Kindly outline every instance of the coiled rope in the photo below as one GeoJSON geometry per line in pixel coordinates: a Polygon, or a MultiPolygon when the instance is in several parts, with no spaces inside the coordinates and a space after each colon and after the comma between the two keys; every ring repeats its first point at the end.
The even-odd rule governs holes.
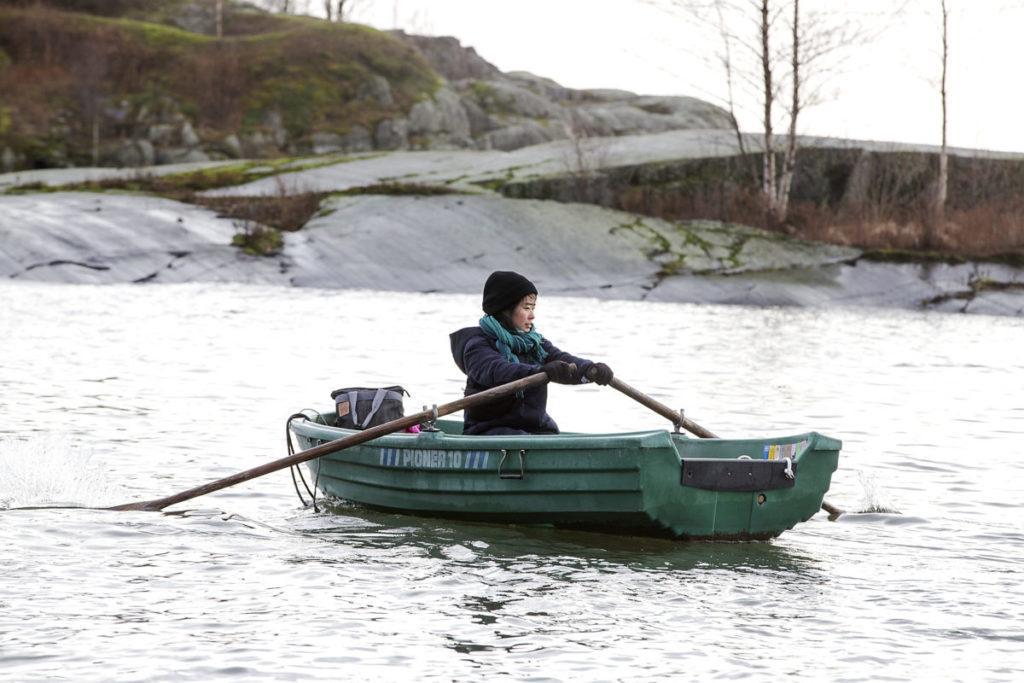
{"type": "MultiPolygon", "coordinates": [[[[316,492],[319,481],[320,467],[317,468],[317,475],[312,488],[307,483],[299,465],[292,465],[289,469],[297,496],[304,507],[312,507],[315,513],[320,511],[316,504],[316,492]],[[297,484],[300,479],[311,500],[307,503],[297,484]],[[298,481],[295,474],[298,473],[298,481]]],[[[306,409],[301,412],[291,415],[286,422],[286,441],[288,456],[294,455],[295,451],[291,437],[291,424],[293,420],[301,418],[308,421],[311,419],[306,411],[314,413],[314,421],[319,421],[319,414],[311,409],[306,409]]]]}

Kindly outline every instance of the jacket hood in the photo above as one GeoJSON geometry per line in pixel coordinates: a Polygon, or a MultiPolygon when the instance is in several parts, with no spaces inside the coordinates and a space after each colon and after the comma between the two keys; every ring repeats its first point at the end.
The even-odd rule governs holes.
{"type": "Polygon", "coordinates": [[[456,331],[450,334],[450,341],[453,358],[457,366],[463,373],[467,372],[463,361],[465,347],[469,340],[473,338],[484,334],[482,330],[478,327],[468,327],[456,331]]]}

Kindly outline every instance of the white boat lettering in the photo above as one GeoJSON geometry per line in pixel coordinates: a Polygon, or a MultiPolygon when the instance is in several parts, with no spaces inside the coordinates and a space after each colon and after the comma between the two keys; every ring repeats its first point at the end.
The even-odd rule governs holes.
{"type": "Polygon", "coordinates": [[[397,467],[415,469],[486,469],[489,458],[489,452],[482,451],[380,448],[379,454],[379,464],[383,467],[397,467]]]}

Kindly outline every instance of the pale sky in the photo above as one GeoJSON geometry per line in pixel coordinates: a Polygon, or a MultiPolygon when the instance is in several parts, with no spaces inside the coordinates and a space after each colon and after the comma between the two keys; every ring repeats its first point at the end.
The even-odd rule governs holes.
{"type": "MultiPolygon", "coordinates": [[[[690,95],[713,101],[724,94],[721,69],[702,60],[720,45],[716,37],[698,29],[682,15],[664,11],[643,0],[518,0],[509,3],[490,0],[352,0],[354,20],[385,29],[397,26],[413,33],[454,36],[504,71],[526,70],[576,88],[620,88],[644,94],[690,95]]],[[[801,133],[807,134],[930,144],[940,143],[940,106],[937,86],[940,64],[939,0],[912,0],[902,16],[871,28],[881,35],[852,53],[842,73],[831,79],[834,91],[825,102],[805,111],[801,133]]],[[[946,0],[950,9],[949,144],[953,146],[1024,152],[1024,128],[1020,122],[1024,109],[1024,0],[946,0]]],[[[804,8],[829,7],[860,13],[893,7],[898,0],[803,0],[804,8]]],[[[739,112],[742,128],[753,131],[759,126],[754,107],[739,112]]]]}

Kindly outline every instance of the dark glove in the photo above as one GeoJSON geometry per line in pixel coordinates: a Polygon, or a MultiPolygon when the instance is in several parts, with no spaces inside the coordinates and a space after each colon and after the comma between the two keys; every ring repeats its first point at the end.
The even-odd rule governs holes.
{"type": "Polygon", "coordinates": [[[570,364],[563,361],[551,361],[543,366],[543,370],[550,381],[562,384],[574,384],[577,380],[577,366],[574,364],[570,364]]]}
{"type": "Polygon", "coordinates": [[[613,373],[609,366],[603,363],[598,362],[593,364],[587,371],[586,375],[589,380],[601,385],[605,385],[609,384],[613,377],[613,373]]]}

